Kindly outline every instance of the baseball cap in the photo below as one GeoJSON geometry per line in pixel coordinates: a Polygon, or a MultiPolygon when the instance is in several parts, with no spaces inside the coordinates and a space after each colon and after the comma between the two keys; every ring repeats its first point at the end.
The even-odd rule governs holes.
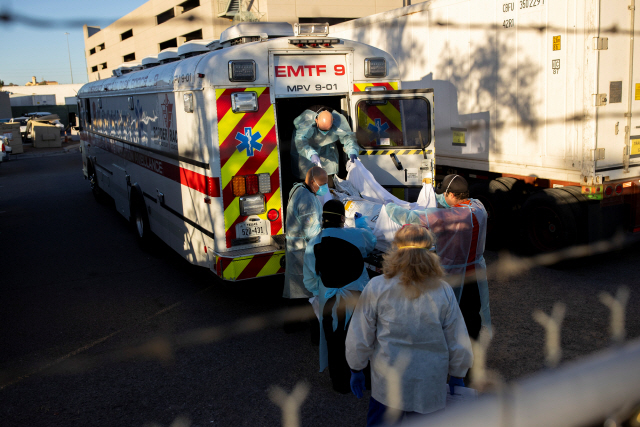
{"type": "Polygon", "coordinates": [[[446,176],[443,180],[440,185],[437,186],[435,190],[436,194],[442,194],[446,192],[453,193],[463,193],[468,192],[468,184],[465,178],[459,175],[455,174],[451,174],[446,176]]]}

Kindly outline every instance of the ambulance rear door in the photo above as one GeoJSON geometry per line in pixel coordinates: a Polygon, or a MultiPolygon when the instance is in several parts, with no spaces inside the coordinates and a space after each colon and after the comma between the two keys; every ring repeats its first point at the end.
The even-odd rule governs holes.
{"type": "Polygon", "coordinates": [[[351,114],[353,129],[361,148],[359,158],[363,164],[374,176],[379,183],[386,187],[405,187],[420,186],[423,181],[431,184],[434,174],[435,162],[433,89],[416,89],[412,90],[368,91],[352,93],[351,98],[351,114]]]}

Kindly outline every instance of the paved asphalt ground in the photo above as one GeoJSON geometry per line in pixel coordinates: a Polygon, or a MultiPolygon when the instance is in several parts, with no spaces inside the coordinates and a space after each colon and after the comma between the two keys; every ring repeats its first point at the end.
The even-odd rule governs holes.
{"type": "MultiPolygon", "coordinates": [[[[281,426],[280,411],[268,398],[268,389],[276,384],[289,392],[298,381],[306,381],[311,389],[301,413],[302,426],[345,426],[364,425],[368,401],[332,392],[328,372],[318,373],[317,348],[311,344],[309,329],[300,328],[287,334],[279,324],[266,325],[258,330],[215,340],[215,334],[201,335],[185,344],[190,334],[285,308],[281,295],[282,278],[226,284],[214,278],[206,270],[192,266],[163,245],[149,254],[136,245],[131,228],[109,203],[96,203],[82,174],[80,154],[72,153],[55,156],[14,160],[0,165],[0,423],[4,426],[168,426],[178,419],[189,419],[192,426],[281,426]]],[[[617,252],[550,267],[538,267],[508,279],[490,277],[491,309],[496,333],[489,352],[488,366],[509,381],[543,370],[543,329],[531,317],[535,308],[549,312],[557,300],[568,305],[562,338],[565,362],[608,346],[608,309],[597,300],[600,291],[614,292],[621,284],[631,288],[627,329],[629,338],[640,337],[640,287],[637,272],[640,247],[636,245],[617,252]]],[[[486,252],[490,267],[496,263],[499,254],[486,252]]]]}

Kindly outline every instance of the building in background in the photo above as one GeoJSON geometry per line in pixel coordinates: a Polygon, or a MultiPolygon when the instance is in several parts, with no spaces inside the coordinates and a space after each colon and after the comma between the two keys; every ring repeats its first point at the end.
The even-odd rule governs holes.
{"type": "Polygon", "coordinates": [[[296,23],[315,22],[328,22],[333,25],[341,22],[401,7],[406,4],[407,0],[239,0],[150,0],[137,9],[103,29],[93,26],[84,25],[85,54],[87,59],[89,81],[112,77],[112,70],[119,67],[122,63],[142,60],[145,56],[156,55],[163,49],[179,46],[188,41],[196,39],[217,39],[225,29],[239,22],[263,21],[296,23]]]}
{"type": "Polygon", "coordinates": [[[9,95],[11,109],[11,113],[10,117],[19,117],[30,112],[48,112],[59,115],[62,124],[74,123],[72,118],[77,112],[77,93],[84,84],[55,84],[57,85],[13,86],[3,88],[9,95]]]}
{"type": "Polygon", "coordinates": [[[44,80],[38,83],[35,76],[32,76],[32,78],[31,82],[29,82],[25,83],[25,86],[29,86],[48,85],[58,85],[58,82],[54,81],[48,81],[44,80]]]}

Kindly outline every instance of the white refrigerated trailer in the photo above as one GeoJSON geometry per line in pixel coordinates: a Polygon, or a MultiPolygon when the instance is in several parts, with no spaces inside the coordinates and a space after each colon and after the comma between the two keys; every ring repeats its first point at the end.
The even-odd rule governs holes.
{"type": "Polygon", "coordinates": [[[633,37],[638,16],[634,0],[433,0],[332,26],[330,35],[372,45],[392,53],[397,60],[402,88],[433,87],[437,106],[435,113],[435,143],[438,176],[453,172],[464,174],[474,182],[471,192],[487,206],[494,243],[508,235],[528,238],[538,249],[547,250],[606,237],[621,227],[634,232],[640,232],[640,56],[633,37]]]}

